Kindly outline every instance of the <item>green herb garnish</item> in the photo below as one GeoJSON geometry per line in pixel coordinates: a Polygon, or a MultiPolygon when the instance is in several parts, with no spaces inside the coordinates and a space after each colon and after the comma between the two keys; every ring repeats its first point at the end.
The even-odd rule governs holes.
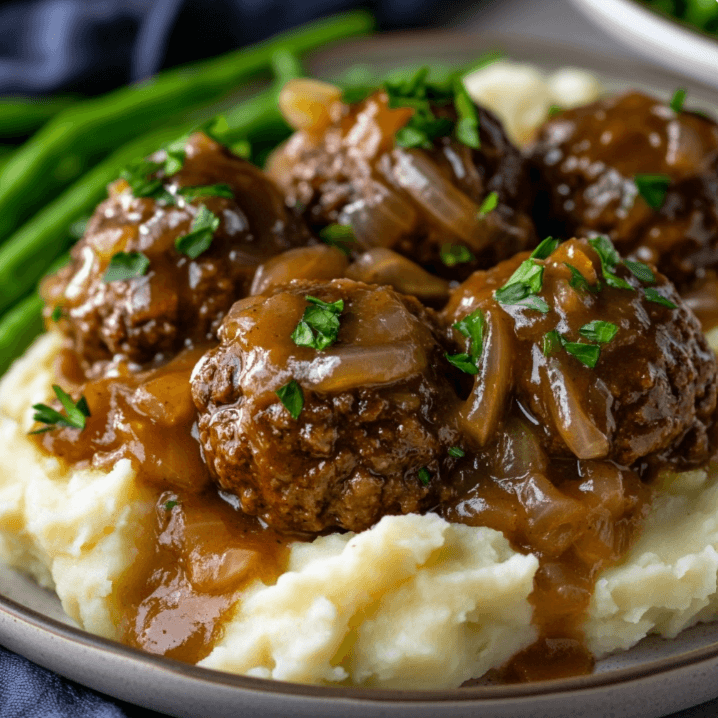
{"type": "Polygon", "coordinates": [[[463,245],[452,245],[447,243],[443,245],[440,250],[440,256],[441,260],[446,266],[451,267],[455,266],[456,264],[465,263],[473,261],[475,257],[468,248],[463,245]]]}
{"type": "Polygon", "coordinates": [[[542,350],[544,356],[549,356],[559,349],[562,345],[561,336],[558,331],[554,330],[544,334],[542,350]]]}
{"type": "Polygon", "coordinates": [[[466,145],[475,149],[479,149],[481,145],[479,133],[479,116],[476,106],[470,97],[461,79],[456,78],[454,82],[454,104],[458,117],[455,128],[455,135],[458,141],[466,145]]]}
{"type": "Polygon", "coordinates": [[[183,187],[178,190],[178,194],[188,199],[195,199],[199,197],[216,196],[231,199],[235,196],[231,188],[228,184],[220,183],[212,185],[188,187],[183,187]]]}
{"type": "Polygon", "coordinates": [[[356,239],[351,225],[335,224],[331,224],[319,230],[319,237],[325,243],[338,249],[349,256],[351,249],[348,245],[352,243],[356,243],[356,239]]]}
{"type": "Polygon", "coordinates": [[[621,263],[621,258],[609,238],[602,235],[597,237],[589,239],[589,243],[597,253],[600,259],[603,277],[608,285],[615,288],[633,290],[634,288],[626,281],[615,274],[614,270],[621,263]]]}
{"type": "Polygon", "coordinates": [[[610,342],[616,335],[618,328],[615,324],[608,322],[595,320],[584,325],[579,329],[579,333],[586,338],[592,341],[602,344],[610,342]]]}
{"type": "Polygon", "coordinates": [[[53,385],[54,392],[65,410],[65,415],[44,404],[36,404],[32,407],[35,411],[33,421],[46,424],[49,426],[30,432],[30,434],[40,434],[58,427],[84,430],[86,423],[86,418],[91,415],[84,395],[75,403],[69,395],[57,385],[53,385]]]}
{"type": "Polygon", "coordinates": [[[453,446],[448,449],[449,455],[455,458],[461,458],[465,456],[465,451],[457,446],[453,446]]]}
{"type": "Polygon", "coordinates": [[[291,336],[296,345],[309,347],[321,351],[334,343],[337,339],[340,326],[339,316],[344,308],[344,300],[339,300],[333,303],[328,303],[311,296],[306,296],[305,300],[311,304],[306,308],[302,317],[291,336]]]}
{"type": "Polygon", "coordinates": [[[193,259],[197,258],[211,246],[215,232],[218,228],[220,224],[220,218],[212,212],[204,205],[200,205],[197,213],[193,221],[188,234],[178,237],[175,241],[175,246],[177,251],[188,256],[193,259]]]}
{"type": "Polygon", "coordinates": [[[561,343],[564,349],[587,367],[594,368],[600,356],[600,348],[598,345],[574,342],[568,342],[562,336],[561,343]]]}
{"type": "Polygon", "coordinates": [[[120,172],[120,177],[126,180],[130,188],[133,195],[138,198],[143,197],[152,197],[159,191],[163,189],[162,180],[149,177],[162,169],[162,164],[157,162],[152,162],[144,160],[140,160],[129,165],[120,172]]]}
{"type": "Polygon", "coordinates": [[[107,283],[115,281],[123,281],[142,276],[146,274],[150,265],[150,261],[148,257],[141,252],[117,252],[110,260],[108,267],[103,276],[103,282],[107,283]]]}
{"type": "Polygon", "coordinates": [[[62,317],[63,311],[61,306],[58,305],[53,308],[51,315],[51,320],[54,322],[59,322],[62,317]]]}
{"type": "Polygon", "coordinates": [[[348,88],[343,91],[342,98],[342,102],[345,104],[357,104],[364,101],[366,99],[375,91],[375,88],[371,86],[356,86],[358,87],[348,88]]]}
{"type": "Polygon", "coordinates": [[[486,324],[485,318],[481,309],[477,309],[452,326],[470,340],[469,347],[469,357],[475,365],[483,352],[483,341],[486,324]]]}
{"type": "Polygon", "coordinates": [[[185,153],[184,149],[173,150],[169,148],[165,150],[166,158],[162,167],[165,176],[170,176],[180,171],[183,166],[185,158],[185,153]]]}
{"type": "Polygon", "coordinates": [[[480,206],[478,213],[478,217],[482,219],[489,213],[497,207],[498,203],[498,196],[497,192],[493,191],[487,195],[480,206]]]}
{"type": "Polygon", "coordinates": [[[655,288],[646,288],[644,290],[647,300],[672,309],[676,309],[677,307],[674,303],[665,297],[660,294],[655,288]]]}
{"type": "Polygon", "coordinates": [[[454,366],[463,372],[472,375],[478,374],[478,369],[474,361],[467,353],[462,353],[451,355],[445,352],[445,358],[454,366]]]}
{"type": "Polygon", "coordinates": [[[639,193],[652,209],[660,209],[664,201],[667,190],[671,182],[671,177],[661,174],[639,174],[634,177],[634,181],[639,193]]]}
{"type": "Polygon", "coordinates": [[[555,116],[563,111],[562,107],[558,105],[551,105],[548,111],[548,115],[550,118],[555,116]]]}
{"type": "Polygon", "coordinates": [[[430,482],[431,478],[431,474],[426,467],[421,467],[418,472],[418,477],[420,481],[423,486],[428,486],[430,482]]]}
{"type": "Polygon", "coordinates": [[[570,286],[578,291],[583,291],[596,292],[600,290],[600,282],[595,286],[591,286],[581,272],[574,266],[568,263],[564,263],[571,273],[571,277],[569,281],[570,286]]]}
{"type": "Polygon", "coordinates": [[[637,261],[625,260],[624,264],[638,280],[644,283],[651,284],[655,283],[655,276],[650,266],[642,262],[637,261]]]}
{"type": "Polygon", "coordinates": [[[291,381],[279,389],[275,392],[278,397],[293,419],[297,420],[304,406],[304,397],[302,389],[296,380],[292,379],[291,381]]]}
{"type": "Polygon", "coordinates": [[[494,296],[499,303],[506,305],[519,305],[543,313],[548,313],[550,307],[541,297],[536,296],[541,289],[544,269],[542,265],[537,264],[534,260],[528,259],[523,262],[512,275],[503,287],[495,291],[494,296]]]}
{"type": "Polygon", "coordinates": [[[687,94],[686,89],[682,88],[678,88],[674,93],[670,102],[670,107],[676,114],[680,114],[683,110],[684,104],[687,94]]]}
{"type": "Polygon", "coordinates": [[[164,507],[165,511],[169,511],[179,504],[179,502],[175,500],[170,500],[164,503],[164,507]]]}
{"type": "Polygon", "coordinates": [[[548,236],[534,249],[530,256],[531,259],[538,259],[543,260],[548,258],[558,246],[561,241],[548,236]]]}

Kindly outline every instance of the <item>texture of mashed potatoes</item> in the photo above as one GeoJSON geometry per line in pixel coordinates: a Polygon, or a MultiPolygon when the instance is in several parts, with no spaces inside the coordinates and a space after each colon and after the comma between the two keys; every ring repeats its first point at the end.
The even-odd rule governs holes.
{"type": "MultiPolygon", "coordinates": [[[[304,682],[433,688],[454,687],[503,663],[536,638],[528,600],[538,560],[515,552],[501,534],[491,529],[453,525],[434,515],[389,517],[362,534],[333,535],[291,546],[289,569],[273,587],[256,581],[236,608],[220,643],[202,664],[231,671],[304,682]]],[[[122,608],[118,597],[151,528],[155,496],[141,485],[129,461],[121,459],[110,472],[92,470],[70,471],[37,450],[26,436],[32,424],[32,403],[46,402],[51,395],[52,361],[60,346],[60,338],[51,334],[41,337],[0,381],[0,558],[9,565],[32,574],[42,586],[54,587],[66,612],[86,630],[116,639],[122,608]]]]}

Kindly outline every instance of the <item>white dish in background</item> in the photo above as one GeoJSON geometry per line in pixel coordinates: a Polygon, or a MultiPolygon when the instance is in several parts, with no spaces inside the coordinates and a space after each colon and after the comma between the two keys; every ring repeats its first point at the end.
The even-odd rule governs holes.
{"type": "MultiPolygon", "coordinates": [[[[485,685],[454,690],[408,691],[308,686],[216,672],[142,652],[90,634],[76,627],[61,611],[57,597],[16,573],[0,566],[0,644],[82,684],[137,705],[185,718],[228,717],[297,718],[476,718],[590,718],[602,716],[617,718],[657,718],[718,697],[718,623],[695,626],[670,641],[649,637],[629,651],[600,661],[593,675],[522,685],[485,685]]],[[[688,105],[718,113],[718,93],[695,82],[651,67],[515,36],[486,37],[441,33],[411,33],[368,38],[325,51],[314,58],[312,70],[327,77],[361,61],[383,71],[395,66],[434,60],[465,64],[487,51],[503,48],[512,60],[534,63],[547,73],[563,66],[581,67],[595,73],[610,91],[634,88],[651,91],[667,100],[678,86],[689,88],[688,105]]]]}
{"type": "Polygon", "coordinates": [[[700,80],[718,88],[718,39],[703,33],[655,12],[635,0],[571,0],[593,22],[638,53],[642,54],[665,67],[700,80]]]}

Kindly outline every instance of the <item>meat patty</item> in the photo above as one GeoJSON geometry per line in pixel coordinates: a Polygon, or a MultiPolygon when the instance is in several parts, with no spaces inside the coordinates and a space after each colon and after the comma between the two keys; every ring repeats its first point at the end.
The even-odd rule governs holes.
{"type": "Polygon", "coordinates": [[[77,351],[89,365],[118,355],[137,363],[170,356],[183,347],[212,338],[232,303],[247,294],[257,265],[288,248],[306,243],[309,235],[300,219],[285,207],[281,193],[259,169],[234,155],[202,133],[197,133],[185,144],[183,167],[169,176],[155,168],[162,165],[166,155],[160,152],[145,181],[156,186],[150,196],[148,189],[132,189],[124,179],[111,184],[109,198],[98,206],[81,241],[72,250],[72,262],[44,284],[43,293],[50,313],[57,307],[62,311],[61,329],[72,337],[77,351]],[[106,270],[121,252],[147,264],[145,274],[107,282],[106,270]],[[191,250],[176,248],[176,241],[194,231],[195,243],[191,250]],[[202,249],[201,242],[211,242],[197,257],[187,254],[202,249]]]}
{"type": "MultiPolygon", "coordinates": [[[[408,123],[414,111],[406,107],[390,108],[388,95],[380,90],[359,104],[333,107],[334,121],[319,130],[298,132],[276,151],[268,164],[268,172],[283,189],[291,206],[300,208],[307,223],[317,232],[334,223],[351,225],[360,248],[385,247],[399,252],[435,274],[451,279],[467,277],[476,268],[489,266],[537,243],[530,212],[534,193],[524,158],[507,138],[497,118],[483,108],[478,108],[480,148],[475,149],[448,135],[435,138],[429,146],[408,148],[398,145],[394,135],[408,123]],[[480,208],[487,199],[493,200],[496,193],[496,207],[482,213],[480,208]]],[[[436,117],[453,123],[457,117],[452,105],[431,106],[436,117]]]]}
{"type": "Polygon", "coordinates": [[[295,282],[267,296],[250,297],[235,303],[219,330],[221,345],[205,354],[192,375],[192,392],[199,415],[199,439],[208,468],[220,487],[240,498],[242,510],[279,529],[317,532],[334,526],[361,532],[386,515],[422,511],[435,504],[443,477],[454,461],[447,449],[459,441],[457,433],[442,418],[453,400],[453,388],[441,367],[443,348],[434,316],[417,301],[386,287],[373,287],[344,278],[326,282],[295,282]],[[292,337],[307,309],[318,307],[307,296],[329,304],[341,301],[337,342],[320,349],[297,344],[292,337]],[[279,395],[294,388],[294,393],[280,401],[279,395]]]}
{"type": "MultiPolygon", "coordinates": [[[[710,187],[697,188],[704,180],[691,178],[711,169],[707,160],[718,148],[718,124],[702,115],[686,111],[676,113],[666,104],[638,92],[629,92],[561,113],[543,124],[531,153],[531,159],[545,183],[545,200],[537,202],[537,210],[545,209],[545,215],[538,224],[545,233],[568,237],[607,233],[624,255],[640,246],[646,248],[644,255],[650,260],[655,260],[673,281],[683,282],[688,268],[685,264],[673,268],[670,257],[660,261],[664,246],[647,225],[673,221],[676,212],[701,224],[704,220],[696,219],[696,212],[705,212],[709,217],[716,212],[716,194],[708,195],[689,207],[685,204],[694,188],[704,191],[710,187]],[[661,175],[673,184],[660,214],[639,195],[635,179],[637,175],[661,175]]],[[[704,248],[708,242],[701,237],[700,244],[704,248]]]]}
{"type": "MultiPolygon", "coordinates": [[[[490,329],[483,361],[488,370],[479,373],[474,392],[479,399],[489,394],[505,406],[511,396],[536,423],[549,454],[584,459],[609,459],[626,466],[654,459],[688,465],[703,462],[710,456],[710,440],[716,406],[716,359],[701,332],[699,323],[664,276],[645,265],[630,264],[636,276],[620,259],[607,238],[597,238],[591,246],[587,240],[572,240],[559,246],[546,259],[530,258],[527,252],[484,272],[478,272],[456,289],[445,310],[445,319],[454,323],[479,307],[488,317],[490,329]],[[528,275],[533,286],[522,292],[528,275]]],[[[478,436],[492,411],[488,407],[464,413],[468,430],[478,436]]]]}

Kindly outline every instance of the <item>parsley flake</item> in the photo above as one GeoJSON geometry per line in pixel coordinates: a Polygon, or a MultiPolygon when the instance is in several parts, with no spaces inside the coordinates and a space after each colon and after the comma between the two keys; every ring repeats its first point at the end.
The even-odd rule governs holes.
{"type": "Polygon", "coordinates": [[[480,206],[478,216],[482,220],[485,216],[496,208],[498,204],[498,194],[494,191],[493,191],[487,195],[480,206]]]}
{"type": "Polygon", "coordinates": [[[634,182],[639,193],[651,209],[660,209],[664,201],[667,190],[671,182],[671,178],[667,175],[659,174],[639,174],[634,176],[634,182]]]}
{"type": "Polygon", "coordinates": [[[499,303],[506,305],[519,305],[543,313],[548,313],[550,307],[541,297],[536,296],[542,287],[544,267],[531,259],[526,259],[515,271],[503,287],[495,291],[494,296],[499,303]]]}
{"type": "Polygon", "coordinates": [[[548,112],[548,116],[551,118],[558,114],[560,114],[563,110],[562,106],[556,105],[551,105],[549,108],[548,112]]]}
{"type": "Polygon", "coordinates": [[[320,230],[319,235],[320,239],[325,243],[329,245],[337,248],[345,254],[349,256],[351,249],[348,245],[356,242],[353,230],[350,225],[336,224],[330,224],[320,230]]]}
{"type": "Polygon", "coordinates": [[[275,392],[282,404],[295,421],[297,420],[304,406],[304,397],[302,389],[296,380],[293,379],[275,392]]]}
{"type": "Polygon", "coordinates": [[[678,88],[674,93],[670,102],[670,107],[676,114],[680,114],[683,110],[684,104],[687,94],[686,89],[682,88],[678,88]]]}
{"type": "Polygon", "coordinates": [[[655,283],[655,276],[651,268],[647,264],[637,261],[625,260],[624,264],[638,280],[644,283],[651,284],[655,283]]]}
{"type": "Polygon", "coordinates": [[[442,262],[448,267],[452,267],[458,264],[474,261],[475,257],[468,248],[463,245],[452,245],[447,243],[443,245],[440,250],[440,257],[442,262]]]}
{"type": "Polygon", "coordinates": [[[79,429],[81,431],[85,428],[86,420],[91,414],[84,395],[75,403],[69,395],[57,385],[53,385],[53,390],[65,411],[65,415],[44,404],[36,404],[32,407],[35,411],[33,421],[46,424],[49,426],[30,432],[30,434],[40,434],[58,427],[79,429]]]}
{"type": "Polygon", "coordinates": [[[483,341],[486,325],[486,321],[483,313],[481,309],[477,309],[452,326],[470,340],[468,355],[475,365],[483,352],[483,341]]]}
{"type": "Polygon", "coordinates": [[[333,344],[337,339],[340,326],[339,316],[344,308],[344,300],[339,300],[332,303],[328,303],[308,295],[304,298],[311,304],[306,308],[302,317],[291,336],[296,345],[309,347],[321,351],[333,344]]]}
{"type": "Polygon", "coordinates": [[[120,172],[120,177],[126,181],[130,187],[133,196],[138,198],[145,197],[152,197],[159,191],[163,189],[162,183],[160,179],[149,177],[163,168],[161,163],[144,160],[140,160],[129,165],[120,172]]]}
{"type": "Polygon", "coordinates": [[[594,368],[600,356],[600,348],[598,345],[575,342],[568,342],[562,336],[561,343],[564,349],[587,367],[594,368]]]}
{"type": "Polygon", "coordinates": [[[454,366],[463,372],[471,375],[475,375],[478,373],[478,369],[475,363],[467,353],[462,353],[451,355],[445,352],[445,358],[454,366]]]}
{"type": "Polygon", "coordinates": [[[458,117],[455,128],[455,137],[463,144],[478,150],[481,146],[479,132],[479,116],[476,106],[470,97],[461,79],[456,79],[454,83],[454,104],[458,117]]]}
{"type": "Polygon", "coordinates": [[[589,239],[589,243],[597,253],[600,259],[603,277],[608,285],[615,288],[633,290],[634,288],[626,281],[616,275],[614,271],[621,261],[619,254],[608,237],[601,235],[597,237],[589,239]]]}
{"type": "Polygon", "coordinates": [[[615,336],[618,331],[618,327],[614,324],[609,322],[594,320],[582,326],[579,330],[580,334],[589,340],[603,344],[610,342],[615,336]]]}
{"type": "Polygon", "coordinates": [[[124,281],[145,275],[149,269],[150,261],[148,257],[141,252],[117,252],[110,260],[108,267],[103,276],[103,282],[107,283],[115,281],[124,281]]]}
{"type": "Polygon", "coordinates": [[[164,507],[165,511],[170,511],[180,503],[176,500],[170,500],[164,503],[164,507]]]}
{"type": "Polygon", "coordinates": [[[191,226],[188,234],[178,237],[175,241],[175,246],[177,251],[188,256],[192,259],[196,258],[206,251],[211,246],[215,232],[218,228],[220,224],[220,218],[208,209],[203,203],[199,207],[191,226]]]}
{"type": "Polygon", "coordinates": [[[430,482],[431,478],[431,474],[426,467],[421,467],[418,472],[418,477],[420,481],[423,486],[428,486],[430,482]]]}
{"type": "Polygon", "coordinates": [[[558,331],[554,330],[544,334],[542,350],[544,356],[549,356],[559,349],[562,345],[561,336],[558,331]]]}
{"type": "Polygon", "coordinates": [[[465,456],[465,451],[457,446],[453,446],[448,449],[449,455],[455,458],[461,458],[465,456]]]}
{"type": "Polygon", "coordinates": [[[531,259],[538,259],[543,260],[548,258],[558,246],[560,241],[551,237],[546,237],[533,251],[530,256],[531,259]]]}
{"type": "Polygon", "coordinates": [[[178,194],[188,199],[195,199],[200,197],[215,196],[231,199],[235,196],[229,184],[219,183],[213,185],[186,187],[179,188],[178,194]]]}
{"type": "Polygon", "coordinates": [[[53,322],[59,322],[63,315],[62,306],[58,305],[54,307],[50,316],[53,322]]]}
{"type": "Polygon", "coordinates": [[[647,300],[672,309],[676,309],[677,307],[674,303],[662,295],[654,288],[644,288],[645,295],[647,300]]]}
{"type": "Polygon", "coordinates": [[[596,292],[600,290],[600,282],[595,286],[590,285],[582,273],[574,266],[568,263],[564,263],[571,273],[571,277],[569,281],[570,286],[578,291],[584,291],[596,292]]]}

